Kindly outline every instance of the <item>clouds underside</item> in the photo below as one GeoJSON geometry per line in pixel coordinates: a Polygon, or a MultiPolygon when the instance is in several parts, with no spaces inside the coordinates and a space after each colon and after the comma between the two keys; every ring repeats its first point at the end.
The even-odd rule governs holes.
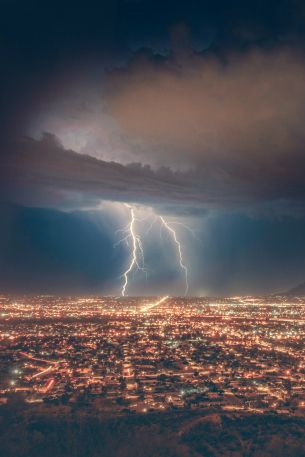
{"type": "Polygon", "coordinates": [[[81,208],[97,206],[101,200],[125,201],[167,208],[176,208],[177,212],[185,211],[196,214],[208,209],[254,209],[272,206],[280,211],[295,211],[302,210],[304,201],[305,187],[303,178],[305,170],[305,159],[301,156],[294,161],[287,157],[271,168],[256,169],[254,164],[252,170],[242,171],[240,167],[229,171],[224,168],[199,167],[186,171],[174,171],[167,167],[156,169],[137,163],[127,165],[99,160],[95,158],[64,149],[52,135],[47,134],[40,140],[25,138],[12,142],[7,147],[7,153],[2,156],[1,175],[1,190],[2,200],[12,200],[22,204],[40,206],[51,206],[61,208],[77,207],[81,208]]]}

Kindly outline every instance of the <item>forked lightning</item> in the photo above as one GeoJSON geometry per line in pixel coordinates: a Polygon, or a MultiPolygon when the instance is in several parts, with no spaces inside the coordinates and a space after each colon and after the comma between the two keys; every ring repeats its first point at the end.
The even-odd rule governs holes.
{"type": "MultiPolygon", "coordinates": [[[[143,247],[140,235],[136,233],[136,229],[135,225],[138,220],[135,216],[135,210],[130,204],[125,204],[129,211],[130,215],[130,222],[125,228],[118,231],[118,232],[122,232],[126,235],[115,244],[117,245],[125,241],[126,242],[131,244],[131,254],[129,263],[127,268],[122,275],[123,279],[124,279],[120,295],[125,296],[127,292],[129,281],[129,276],[132,271],[137,269],[143,271],[147,276],[147,272],[145,268],[143,247]]],[[[160,223],[160,230],[165,229],[173,240],[176,247],[179,266],[183,272],[185,280],[185,295],[187,295],[189,287],[188,278],[188,270],[183,259],[181,244],[177,237],[177,234],[173,227],[167,222],[163,216],[155,216],[155,217],[149,229],[146,233],[147,235],[151,228],[159,219],[160,223]]],[[[160,301],[162,301],[168,297],[166,297],[160,301]]]]}

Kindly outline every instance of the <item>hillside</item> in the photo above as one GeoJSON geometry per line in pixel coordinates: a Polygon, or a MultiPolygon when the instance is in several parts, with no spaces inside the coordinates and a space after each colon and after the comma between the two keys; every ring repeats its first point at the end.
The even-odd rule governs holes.
{"type": "Polygon", "coordinates": [[[34,409],[24,410],[1,407],[0,412],[0,441],[3,454],[7,457],[76,457],[210,457],[289,457],[301,457],[305,455],[305,422],[303,418],[274,415],[266,415],[207,412],[199,414],[190,411],[159,414],[124,416],[114,418],[100,417],[91,414],[90,410],[86,411],[63,412],[55,409],[53,413],[34,409]]]}

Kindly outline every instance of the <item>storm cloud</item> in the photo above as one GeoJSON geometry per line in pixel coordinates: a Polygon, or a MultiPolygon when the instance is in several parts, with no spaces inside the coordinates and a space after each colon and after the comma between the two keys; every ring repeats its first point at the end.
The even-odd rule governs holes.
{"type": "Polygon", "coordinates": [[[181,166],[188,167],[200,166],[228,170],[235,168],[236,175],[240,169],[251,174],[265,169],[270,174],[273,168],[277,174],[282,163],[298,160],[298,155],[304,153],[305,89],[305,61],[303,53],[288,47],[265,49],[255,47],[243,52],[228,52],[220,56],[212,52],[197,54],[188,49],[175,51],[168,58],[161,58],[146,52],[135,56],[127,68],[109,73],[105,94],[109,112],[128,136],[150,143],[149,158],[143,153],[146,160],[153,163],[177,167],[181,166]]]}
{"type": "Polygon", "coordinates": [[[22,204],[63,208],[84,208],[97,206],[101,200],[125,201],[166,208],[170,208],[179,212],[199,213],[208,209],[255,209],[267,207],[269,211],[273,205],[277,212],[298,211],[303,209],[305,194],[304,174],[305,170],[305,160],[302,154],[292,157],[287,155],[275,161],[273,167],[260,167],[254,162],[251,168],[241,166],[234,168],[203,166],[184,171],[173,170],[168,167],[153,168],[139,163],[124,165],[114,162],[107,162],[63,148],[53,135],[45,134],[41,139],[23,138],[11,142],[1,160],[1,193],[3,201],[15,201],[22,204]]]}
{"type": "Polygon", "coordinates": [[[196,53],[189,46],[188,29],[183,24],[172,31],[172,50],[167,56],[148,51],[137,51],[125,65],[106,71],[97,83],[91,85],[84,80],[77,90],[73,86],[62,99],[58,97],[49,108],[44,107],[44,117],[36,120],[35,139],[23,138],[9,143],[4,159],[4,180],[9,193],[16,195],[19,187],[41,189],[37,192],[22,192],[22,197],[47,194],[54,199],[68,200],[73,193],[74,204],[82,206],[88,201],[105,199],[163,206],[175,205],[180,213],[186,205],[193,213],[215,208],[242,208],[249,211],[273,207],[276,212],[303,212],[305,191],[304,179],[305,163],[304,139],[305,105],[305,58],[302,50],[287,45],[263,47],[250,46],[243,50],[207,51],[196,53]],[[46,129],[52,132],[39,139],[39,133],[46,129]]]}

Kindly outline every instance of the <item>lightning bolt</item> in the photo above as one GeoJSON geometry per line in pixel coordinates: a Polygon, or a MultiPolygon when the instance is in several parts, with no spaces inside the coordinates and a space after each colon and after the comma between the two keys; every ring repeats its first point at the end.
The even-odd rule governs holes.
{"type": "Polygon", "coordinates": [[[194,239],[195,240],[199,242],[202,246],[202,241],[196,234],[195,229],[194,231],[191,227],[181,222],[175,221],[170,223],[172,224],[170,225],[178,225],[182,226],[185,230],[189,232],[194,239]]]}
{"type": "Polygon", "coordinates": [[[127,290],[128,284],[129,274],[136,268],[142,271],[147,275],[144,265],[144,252],[142,244],[140,237],[136,233],[135,228],[135,224],[137,220],[135,216],[135,212],[133,207],[127,204],[124,205],[129,209],[130,215],[130,223],[123,229],[119,230],[119,231],[127,234],[115,244],[117,245],[125,241],[129,244],[129,241],[131,241],[131,256],[130,261],[128,267],[122,276],[124,280],[121,292],[121,296],[125,296],[127,290]]]}
{"type": "MultiPolygon", "coordinates": [[[[124,206],[129,210],[130,219],[129,223],[123,228],[116,231],[116,233],[123,233],[122,237],[114,245],[114,247],[125,242],[130,248],[130,258],[128,266],[122,275],[123,283],[121,291],[122,297],[126,296],[129,283],[130,274],[135,270],[139,270],[146,274],[146,280],[148,272],[145,267],[144,251],[141,238],[136,229],[136,222],[143,222],[143,220],[136,218],[136,211],[134,207],[124,202],[124,206]]],[[[173,225],[177,224],[181,225],[188,230],[194,235],[193,231],[187,226],[181,223],[177,222],[168,223],[163,216],[154,214],[154,217],[145,234],[148,235],[155,223],[160,222],[160,236],[162,229],[166,230],[173,241],[176,247],[179,266],[184,274],[185,282],[185,295],[187,295],[189,289],[188,276],[188,269],[184,262],[181,244],[173,227],[173,225]]],[[[167,299],[169,297],[166,296],[156,303],[148,305],[148,309],[157,305],[167,299]]]]}
{"type": "Polygon", "coordinates": [[[184,273],[185,279],[185,295],[187,295],[189,287],[188,280],[188,271],[186,266],[183,261],[183,257],[182,253],[181,244],[177,238],[176,232],[167,222],[162,216],[158,216],[161,222],[163,227],[168,231],[177,247],[177,250],[179,262],[181,269],[184,273]]]}

